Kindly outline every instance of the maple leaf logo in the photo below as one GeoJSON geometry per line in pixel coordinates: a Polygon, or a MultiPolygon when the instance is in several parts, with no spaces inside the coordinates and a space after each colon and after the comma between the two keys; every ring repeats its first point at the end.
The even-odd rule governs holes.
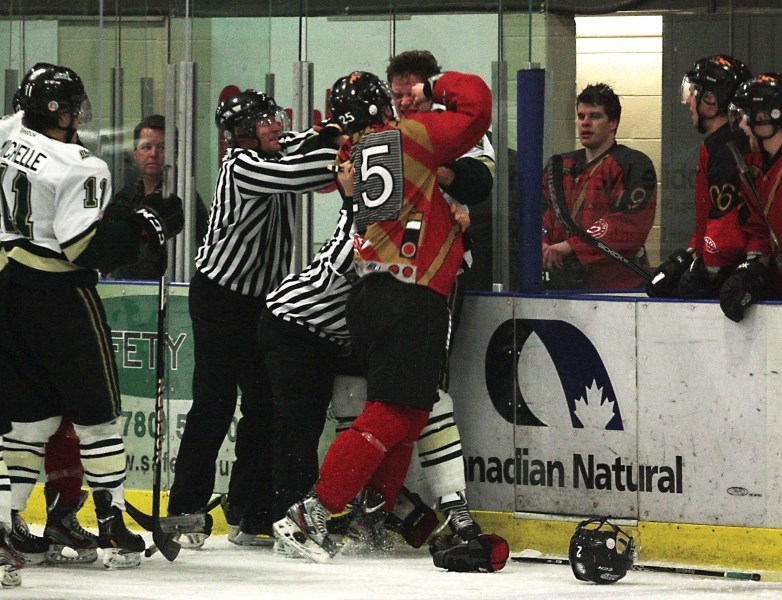
{"type": "Polygon", "coordinates": [[[592,384],[586,389],[584,396],[575,400],[575,415],[578,419],[584,428],[588,428],[605,429],[614,416],[615,403],[603,397],[603,387],[597,387],[596,381],[593,380],[592,384]]]}

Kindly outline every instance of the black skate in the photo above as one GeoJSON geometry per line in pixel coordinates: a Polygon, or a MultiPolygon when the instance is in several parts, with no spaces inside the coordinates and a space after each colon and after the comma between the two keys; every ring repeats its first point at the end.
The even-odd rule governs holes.
{"type": "Polygon", "coordinates": [[[228,526],[228,541],[234,543],[234,541],[240,532],[241,514],[240,508],[228,500],[228,494],[224,494],[221,499],[220,503],[228,526]]]}
{"type": "MultiPolygon", "coordinates": [[[[438,534],[445,529],[446,525],[450,528],[452,535],[446,536],[442,536],[448,541],[448,545],[451,546],[464,542],[468,542],[478,537],[482,532],[480,525],[473,519],[468,509],[466,498],[462,492],[458,492],[448,496],[439,498],[438,501],[438,510],[446,516],[444,523],[433,533],[438,534]]],[[[444,540],[431,540],[436,543],[444,540]]]]}
{"type": "Polygon", "coordinates": [[[25,566],[40,564],[46,560],[46,554],[49,548],[49,543],[45,538],[34,535],[30,532],[27,524],[24,519],[18,511],[12,511],[12,522],[13,528],[8,537],[8,540],[13,548],[23,559],[25,566]]]}
{"type": "Polygon", "coordinates": [[[17,552],[14,549],[9,542],[10,533],[0,527],[0,585],[4,588],[11,588],[21,586],[21,570],[25,559],[17,552]]]}
{"type": "Polygon", "coordinates": [[[327,529],[326,521],[330,513],[321,503],[313,490],[302,501],[298,502],[289,508],[284,518],[274,523],[273,528],[275,537],[291,551],[314,562],[325,563],[329,562],[340,548],[330,539],[327,529]]]}
{"type": "Polygon", "coordinates": [[[389,537],[386,528],[386,518],[389,514],[384,510],[385,498],[383,494],[371,487],[367,487],[362,490],[354,501],[349,516],[350,520],[347,527],[347,539],[343,547],[343,552],[356,554],[366,552],[383,554],[393,549],[393,543],[389,537]]]}
{"type": "Polygon", "coordinates": [[[140,553],[145,550],[145,543],[142,537],[129,531],[124,522],[122,510],[111,504],[112,500],[111,492],[107,490],[97,490],[93,492],[93,497],[99,529],[98,542],[99,547],[103,549],[103,564],[110,569],[122,569],[140,566],[140,553]]]}
{"type": "Polygon", "coordinates": [[[230,502],[226,493],[221,500],[221,505],[229,528],[228,541],[239,546],[269,547],[273,545],[275,540],[273,534],[271,521],[268,516],[261,514],[249,516],[243,514],[242,508],[230,502]]]}
{"type": "Polygon", "coordinates": [[[91,563],[97,560],[98,541],[96,536],[82,527],[77,519],[76,514],[82,507],[88,496],[87,491],[82,491],[78,504],[74,506],[61,505],[59,493],[53,485],[46,483],[44,490],[48,513],[46,525],[44,531],[44,538],[49,541],[49,548],[46,554],[47,562],[55,564],[76,564],[91,563]]]}

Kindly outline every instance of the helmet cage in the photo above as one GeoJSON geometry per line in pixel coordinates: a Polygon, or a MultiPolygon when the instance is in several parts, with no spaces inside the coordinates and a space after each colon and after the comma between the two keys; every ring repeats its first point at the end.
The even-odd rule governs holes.
{"type": "Polygon", "coordinates": [[[272,125],[279,125],[283,133],[290,130],[290,123],[287,113],[278,106],[273,98],[263,93],[249,89],[224,99],[218,106],[215,115],[215,123],[225,139],[234,146],[240,138],[251,139],[256,139],[256,127],[257,123],[272,125]]]}
{"type": "Polygon", "coordinates": [[[628,534],[617,526],[608,522],[608,517],[597,517],[581,521],[571,539],[569,550],[569,560],[574,576],[581,581],[589,581],[599,584],[610,584],[622,579],[631,568],[635,559],[635,540],[628,534]]]}

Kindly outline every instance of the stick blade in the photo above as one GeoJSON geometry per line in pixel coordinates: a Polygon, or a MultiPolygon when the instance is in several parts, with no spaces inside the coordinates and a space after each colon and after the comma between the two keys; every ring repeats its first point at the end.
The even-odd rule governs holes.
{"type": "Polygon", "coordinates": [[[173,539],[173,534],[164,533],[161,529],[158,528],[153,531],[153,540],[156,547],[168,561],[174,561],[177,557],[181,549],[181,545],[173,539]]]}

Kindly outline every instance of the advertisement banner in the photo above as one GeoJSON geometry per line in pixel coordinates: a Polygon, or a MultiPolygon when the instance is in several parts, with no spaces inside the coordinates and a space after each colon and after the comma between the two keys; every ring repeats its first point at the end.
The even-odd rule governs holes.
{"type": "MultiPolygon", "coordinates": [[[[497,488],[513,489],[512,504],[503,506],[504,510],[565,515],[609,514],[617,518],[638,518],[638,493],[648,489],[663,493],[676,486],[676,465],[654,465],[661,475],[645,478],[646,467],[638,462],[635,369],[635,302],[591,302],[545,298],[514,298],[506,311],[477,309],[476,315],[466,310],[455,344],[454,360],[460,380],[452,379],[452,394],[465,417],[458,422],[467,429],[465,449],[471,504],[484,509],[506,495],[497,493],[497,488]],[[465,362],[464,352],[471,352],[474,360],[465,362]]],[[[471,298],[470,310],[476,309],[472,302],[486,303],[488,298],[471,298]]]]}
{"type": "MultiPolygon", "coordinates": [[[[129,284],[121,282],[107,282],[99,285],[99,291],[107,313],[119,375],[122,398],[120,429],[125,444],[127,475],[126,486],[131,489],[151,489],[154,440],[156,377],[156,365],[158,286],[153,284],[129,284]]],[[[192,401],[193,346],[191,325],[187,303],[188,286],[173,284],[169,286],[168,307],[168,324],[166,337],[165,406],[164,434],[161,483],[164,490],[169,489],[173,479],[179,445],[192,401]]],[[[215,494],[227,491],[230,470],[234,459],[233,448],[239,414],[237,410],[219,453],[216,468],[215,494]]]]}

